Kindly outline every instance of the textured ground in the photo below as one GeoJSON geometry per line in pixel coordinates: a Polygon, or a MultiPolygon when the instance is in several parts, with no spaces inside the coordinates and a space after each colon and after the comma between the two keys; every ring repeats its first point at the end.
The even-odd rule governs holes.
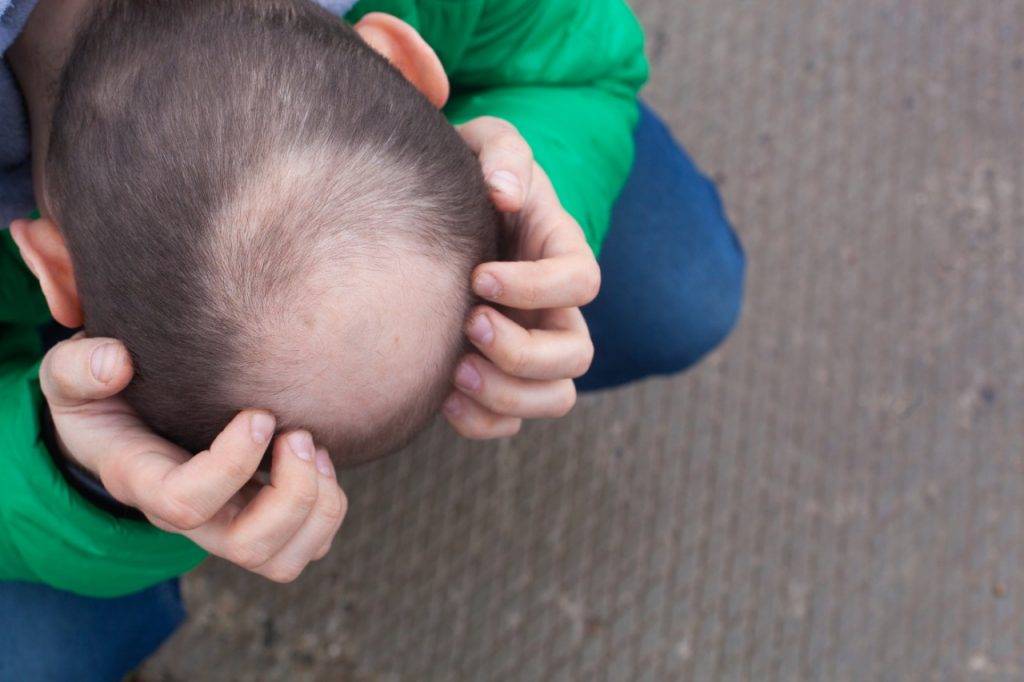
{"type": "Polygon", "coordinates": [[[654,81],[647,92],[705,168],[716,176],[751,257],[748,306],[739,331],[711,361],[689,376],[586,399],[572,417],[557,424],[534,425],[512,443],[474,447],[436,430],[405,455],[344,476],[353,507],[333,556],[291,587],[273,587],[213,561],[185,581],[194,619],[145,669],[147,680],[1015,680],[1024,678],[1024,467],[1019,450],[1024,438],[1024,0],[636,0],[637,9],[649,32],[654,81]]]}

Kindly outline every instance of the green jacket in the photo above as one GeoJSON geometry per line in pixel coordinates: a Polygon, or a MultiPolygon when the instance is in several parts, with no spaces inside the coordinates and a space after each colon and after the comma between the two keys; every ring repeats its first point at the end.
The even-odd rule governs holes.
{"type": "MultiPolygon", "coordinates": [[[[596,253],[608,228],[611,206],[621,189],[633,160],[632,132],[638,117],[637,94],[647,75],[642,30],[623,0],[362,0],[346,18],[353,22],[370,11],[388,12],[412,24],[436,50],[452,82],[452,97],[445,112],[454,124],[482,115],[495,115],[513,122],[531,145],[537,160],[550,176],[565,207],[578,219],[596,253]]],[[[65,483],[40,439],[38,369],[42,354],[35,327],[50,319],[36,282],[22,262],[7,231],[0,232],[0,458],[0,579],[40,582],[85,595],[107,597],[130,593],[193,569],[206,555],[185,538],[163,532],[145,523],[116,518],[92,506],[65,483]]]]}

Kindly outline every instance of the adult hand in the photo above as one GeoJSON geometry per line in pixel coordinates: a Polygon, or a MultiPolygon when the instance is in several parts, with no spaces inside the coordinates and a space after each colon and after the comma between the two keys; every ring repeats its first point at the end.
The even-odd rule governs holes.
{"type": "Polygon", "coordinates": [[[194,456],[152,433],[119,395],[129,382],[133,372],[128,352],[116,340],[78,336],[55,346],[45,357],[40,372],[41,389],[49,403],[57,435],[64,453],[97,475],[112,497],[141,510],[154,525],[184,535],[209,552],[279,583],[294,580],[310,562],[326,555],[347,511],[347,499],[338,485],[328,452],[315,446],[310,434],[302,430],[280,435],[274,442],[269,484],[260,486],[251,480],[275,434],[275,419],[267,411],[244,410],[218,435],[208,450],[194,456]]]}
{"type": "Polygon", "coordinates": [[[525,418],[562,417],[571,410],[577,400],[573,379],[587,372],[593,357],[593,346],[580,307],[595,299],[600,286],[600,269],[578,223],[564,210],[547,175],[534,160],[529,146],[512,124],[498,118],[480,117],[459,127],[460,134],[479,158],[496,207],[503,213],[510,248],[509,261],[480,264],[473,273],[472,289],[479,296],[502,307],[481,304],[472,311],[465,330],[478,353],[470,353],[459,363],[454,381],[457,389],[446,401],[443,412],[456,431],[469,438],[484,439],[515,435],[525,418]]]}

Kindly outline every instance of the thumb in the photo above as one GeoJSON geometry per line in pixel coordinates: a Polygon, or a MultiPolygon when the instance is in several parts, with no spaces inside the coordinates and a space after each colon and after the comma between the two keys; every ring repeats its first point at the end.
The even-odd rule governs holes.
{"type": "Polygon", "coordinates": [[[107,338],[88,338],[80,334],[53,347],[44,358],[40,370],[40,384],[43,393],[52,408],[74,407],[87,402],[108,398],[120,392],[130,381],[133,373],[129,354],[121,342],[107,338]]]}

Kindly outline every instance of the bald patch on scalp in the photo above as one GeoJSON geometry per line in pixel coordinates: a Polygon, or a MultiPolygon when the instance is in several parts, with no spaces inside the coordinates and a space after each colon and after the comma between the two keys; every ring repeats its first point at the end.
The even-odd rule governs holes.
{"type": "Polygon", "coordinates": [[[323,150],[292,151],[265,161],[251,174],[215,219],[207,253],[212,265],[205,274],[209,298],[241,332],[231,374],[237,378],[228,395],[240,405],[249,395],[267,396],[261,405],[276,414],[282,427],[307,427],[341,462],[361,461],[402,445],[436,411],[448,390],[447,378],[462,349],[461,323],[470,302],[463,273],[451,268],[437,243],[419,239],[427,220],[443,225],[443,209],[424,202],[414,206],[382,188],[407,179],[402,169],[377,162],[364,149],[333,159],[323,150]]]}
{"type": "Polygon", "coordinates": [[[405,253],[374,268],[350,268],[342,275],[330,267],[309,274],[315,296],[294,297],[293,309],[260,326],[267,330],[266,337],[253,336],[248,356],[256,365],[244,372],[249,380],[239,383],[238,390],[268,396],[266,407],[278,415],[283,426],[309,427],[337,458],[348,464],[400,446],[430,418],[449,389],[447,380],[462,345],[457,335],[462,317],[461,307],[450,304],[464,294],[464,283],[428,256],[405,253]]]}
{"type": "Polygon", "coordinates": [[[94,13],[83,25],[61,79],[46,168],[55,214],[69,244],[89,334],[122,338],[132,355],[137,374],[124,396],[157,432],[193,451],[203,450],[237,411],[249,407],[273,408],[283,426],[305,426],[345,464],[383,455],[410,438],[437,409],[464,344],[460,328],[472,301],[468,282],[474,265],[496,257],[498,225],[476,158],[440,112],[342,22],[307,0],[95,0],[94,13]],[[96,101],[97,93],[117,94],[118,108],[96,101]]]}

